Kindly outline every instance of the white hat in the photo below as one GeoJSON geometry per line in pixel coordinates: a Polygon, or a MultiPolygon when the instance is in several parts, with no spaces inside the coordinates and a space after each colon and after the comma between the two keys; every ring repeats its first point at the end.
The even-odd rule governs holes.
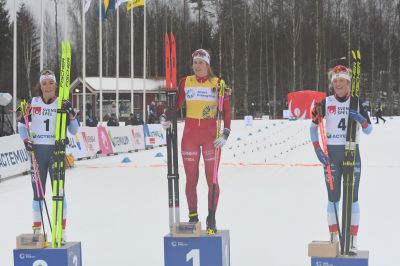
{"type": "Polygon", "coordinates": [[[209,53],[205,50],[203,49],[199,49],[195,51],[194,51],[192,55],[192,59],[194,60],[197,59],[201,59],[207,63],[210,64],[210,57],[209,53]]]}
{"type": "Polygon", "coordinates": [[[341,78],[348,80],[350,83],[351,79],[351,70],[341,65],[339,65],[335,67],[330,71],[331,78],[331,82],[335,81],[334,80],[334,79],[341,78]]]}

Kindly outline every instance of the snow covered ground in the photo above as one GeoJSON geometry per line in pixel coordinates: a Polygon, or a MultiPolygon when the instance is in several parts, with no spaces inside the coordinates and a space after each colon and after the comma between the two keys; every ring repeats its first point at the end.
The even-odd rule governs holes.
{"type": "MultiPolygon", "coordinates": [[[[281,265],[294,266],[311,264],[307,254],[307,244],[313,240],[327,240],[326,209],[327,195],[323,181],[323,171],[316,158],[309,140],[308,128],[310,121],[255,121],[253,128],[245,128],[243,121],[233,121],[231,138],[223,151],[220,173],[221,196],[217,216],[218,229],[229,229],[231,236],[231,266],[281,265]]],[[[67,172],[66,188],[68,200],[68,241],[82,241],[83,265],[88,266],[119,265],[137,265],[152,266],[163,265],[163,237],[168,231],[168,213],[166,167],[166,147],[152,150],[76,162],[77,167],[67,172]],[[120,163],[125,156],[131,159],[132,163],[120,163]],[[154,157],[160,151],[165,157],[154,157]]],[[[361,221],[359,235],[359,248],[370,250],[370,265],[397,265],[400,216],[398,209],[400,181],[399,177],[400,167],[398,133],[400,129],[400,118],[396,117],[374,127],[372,135],[361,135],[362,177],[360,188],[361,221]]],[[[31,203],[32,193],[28,175],[0,183],[0,266],[13,266],[12,252],[17,234],[31,232],[31,203]]],[[[204,224],[207,213],[206,195],[207,191],[203,170],[198,187],[200,219],[204,224]]],[[[187,206],[184,191],[185,178],[182,163],[180,163],[181,219],[187,221],[187,206]]],[[[47,201],[51,206],[51,198],[48,192],[47,201]]]]}

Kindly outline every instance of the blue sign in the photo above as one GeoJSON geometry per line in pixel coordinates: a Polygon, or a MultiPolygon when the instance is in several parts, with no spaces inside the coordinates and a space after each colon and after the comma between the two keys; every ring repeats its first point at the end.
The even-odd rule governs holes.
{"type": "Polygon", "coordinates": [[[230,245],[229,230],[220,230],[216,235],[212,236],[202,233],[201,237],[173,237],[170,235],[164,236],[164,256],[165,266],[230,266],[230,245]]]}
{"type": "Polygon", "coordinates": [[[14,266],[82,266],[81,253],[81,242],[69,242],[60,248],[29,249],[14,249],[14,266]]]}
{"type": "Polygon", "coordinates": [[[311,266],[368,266],[369,255],[369,251],[359,251],[357,256],[347,256],[332,258],[322,258],[312,257],[311,262],[311,266]]]}

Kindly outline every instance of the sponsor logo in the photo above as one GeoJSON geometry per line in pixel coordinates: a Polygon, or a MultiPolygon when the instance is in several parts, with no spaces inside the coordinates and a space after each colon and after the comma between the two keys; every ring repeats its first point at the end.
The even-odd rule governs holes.
{"type": "Polygon", "coordinates": [[[171,244],[172,247],[183,247],[188,246],[188,244],[180,241],[172,241],[171,244]]]}
{"type": "Polygon", "coordinates": [[[335,115],[336,113],[336,106],[334,105],[330,106],[328,106],[327,109],[328,109],[328,113],[331,115],[335,115]]]}
{"type": "Polygon", "coordinates": [[[36,115],[40,115],[41,113],[41,109],[43,109],[39,106],[37,107],[32,107],[33,114],[36,115]]]}
{"type": "Polygon", "coordinates": [[[186,91],[186,95],[187,99],[191,99],[194,98],[194,97],[196,94],[195,90],[191,89],[189,89],[186,91]]]}

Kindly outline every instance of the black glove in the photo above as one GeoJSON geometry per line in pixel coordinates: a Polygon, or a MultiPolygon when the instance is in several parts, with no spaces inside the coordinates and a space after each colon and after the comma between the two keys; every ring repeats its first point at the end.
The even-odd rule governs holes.
{"type": "Polygon", "coordinates": [[[64,109],[67,113],[68,115],[72,115],[74,118],[76,115],[76,114],[72,106],[71,102],[67,100],[63,100],[62,103],[62,109],[64,109]]]}
{"type": "Polygon", "coordinates": [[[33,143],[32,141],[28,139],[24,139],[24,143],[26,150],[31,152],[32,150],[33,152],[33,143]]]}

